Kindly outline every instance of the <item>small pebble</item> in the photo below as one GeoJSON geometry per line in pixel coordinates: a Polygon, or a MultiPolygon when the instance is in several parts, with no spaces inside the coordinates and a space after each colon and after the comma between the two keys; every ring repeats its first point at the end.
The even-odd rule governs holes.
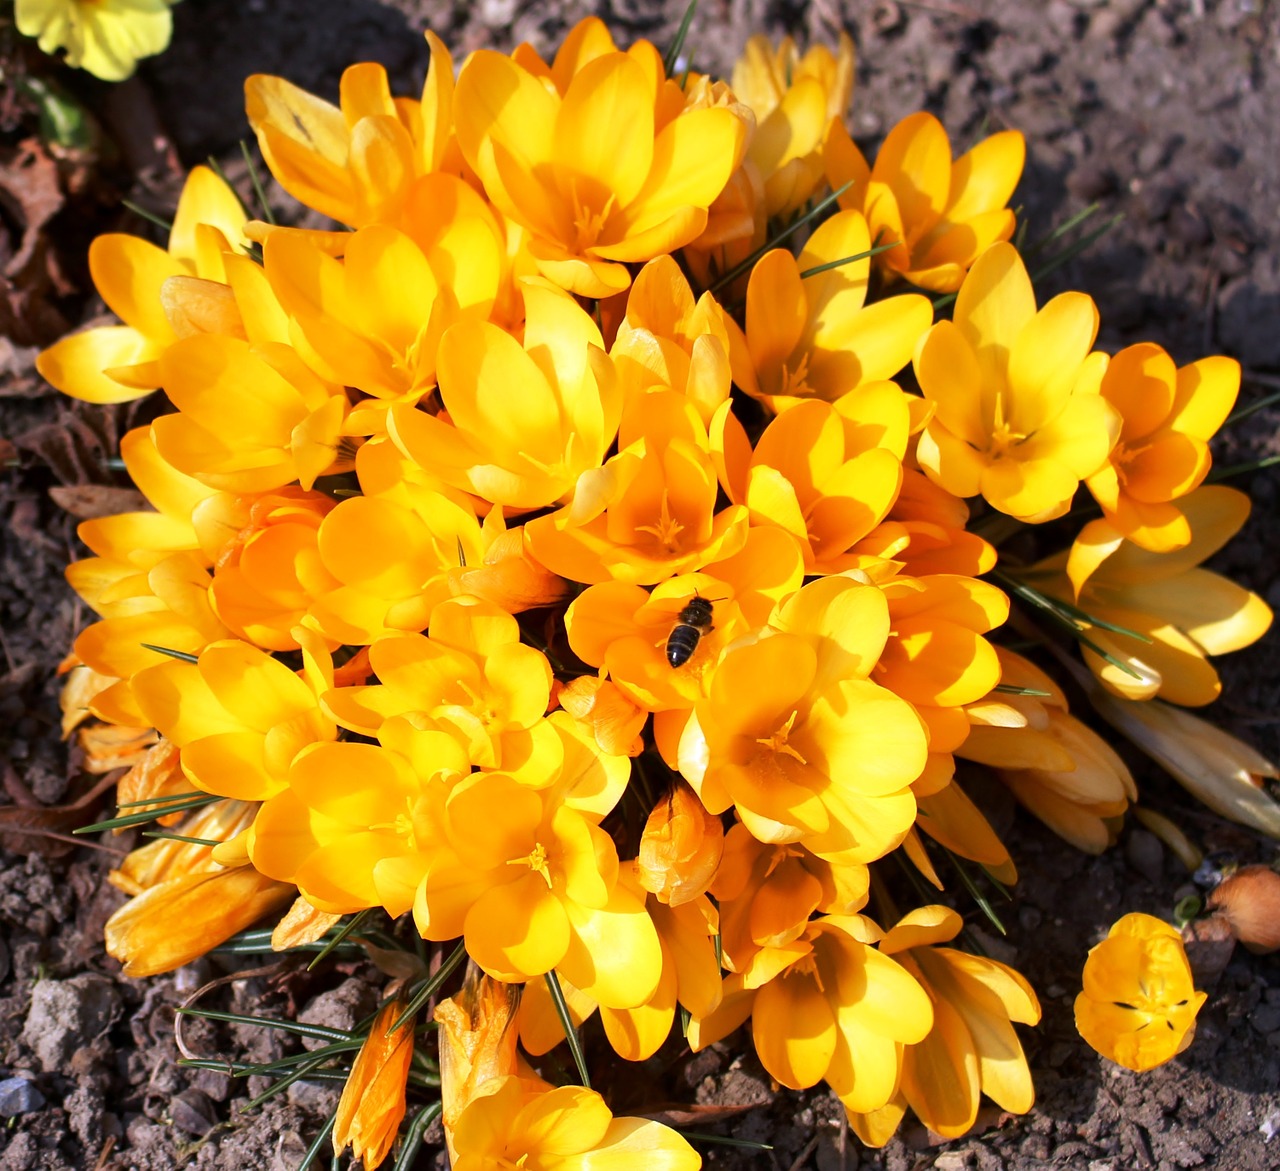
{"type": "Polygon", "coordinates": [[[8,1118],[37,1111],[44,1107],[46,1100],[41,1092],[32,1081],[22,1077],[11,1077],[0,1082],[0,1116],[8,1118]]]}

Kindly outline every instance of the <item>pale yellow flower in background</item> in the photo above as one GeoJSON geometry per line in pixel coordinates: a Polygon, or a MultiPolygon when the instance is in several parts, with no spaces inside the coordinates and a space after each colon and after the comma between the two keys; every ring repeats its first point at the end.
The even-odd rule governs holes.
{"type": "Polygon", "coordinates": [[[158,54],[168,46],[172,30],[171,5],[179,0],[15,0],[16,23],[20,34],[38,38],[39,49],[51,55],[59,49],[66,49],[65,62],[73,68],[82,68],[105,81],[121,81],[133,75],[138,59],[158,54]]]}

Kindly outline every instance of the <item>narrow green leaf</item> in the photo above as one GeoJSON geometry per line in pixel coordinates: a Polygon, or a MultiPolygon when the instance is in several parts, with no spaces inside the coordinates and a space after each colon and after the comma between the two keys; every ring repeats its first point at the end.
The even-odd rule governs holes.
{"type": "Polygon", "coordinates": [[[781,244],[806,224],[814,220],[829,208],[837,203],[839,198],[853,185],[851,180],[832,193],[735,266],[713,283],[710,290],[714,294],[752,268],[761,257],[781,244]]]}
{"type": "Polygon", "coordinates": [[[1001,683],[992,688],[996,692],[1027,697],[1044,698],[1051,697],[1051,693],[1036,689],[1001,683]]]}
{"type": "Polygon", "coordinates": [[[247,166],[251,184],[265,220],[273,225],[277,222],[267,199],[263,185],[260,180],[256,166],[246,141],[241,138],[240,143],[241,151],[247,166]]]}
{"type": "Polygon", "coordinates": [[[760,1143],[755,1141],[727,1136],[722,1136],[698,1132],[681,1130],[681,1134],[687,1141],[764,1151],[770,1151],[774,1149],[771,1145],[760,1143]]]}
{"type": "Polygon", "coordinates": [[[403,1145],[393,1166],[393,1171],[410,1171],[416,1160],[427,1129],[442,1114],[442,1101],[436,1101],[422,1107],[415,1115],[406,1132],[403,1145]]]}
{"type": "Polygon", "coordinates": [[[871,258],[883,252],[901,245],[901,241],[894,241],[888,244],[874,246],[866,251],[822,264],[800,272],[801,279],[805,279],[859,260],[871,258]]]}
{"type": "Polygon", "coordinates": [[[140,643],[144,648],[191,664],[197,664],[199,660],[197,655],[147,643],[140,643]]]}
{"type": "Polygon", "coordinates": [[[1003,936],[1007,936],[1007,931],[999,917],[985,895],[977,885],[976,881],[959,859],[953,852],[943,847],[944,851],[947,855],[966,889],[982,911],[985,916],[999,932],[1003,936]]]}
{"type": "Polygon", "coordinates": [[[1206,482],[1213,483],[1237,476],[1264,469],[1280,463],[1280,455],[1274,455],[1256,460],[1233,465],[1220,469],[1216,469],[1206,478],[1206,482]]]}
{"type": "Polygon", "coordinates": [[[590,1090],[591,1085],[577,1029],[574,1026],[556,972],[552,969],[546,973],[545,979],[583,1086],[590,1090]]]}
{"type": "Polygon", "coordinates": [[[1260,411],[1280,402],[1280,390],[1237,409],[1225,421],[1223,426],[1230,426],[1260,411]]]}
{"type": "Polygon", "coordinates": [[[193,845],[212,848],[222,844],[220,841],[194,837],[162,831],[145,831],[140,836],[149,838],[175,841],[193,845]]]}
{"type": "Polygon", "coordinates": [[[169,232],[173,229],[171,223],[156,214],[129,200],[125,199],[121,201],[126,208],[143,219],[169,232]]]}
{"type": "Polygon", "coordinates": [[[308,971],[312,970],[325,959],[372,914],[374,908],[368,908],[356,914],[334,934],[333,938],[328,940],[323,948],[307,966],[308,971]]]}
{"type": "Polygon", "coordinates": [[[1095,202],[1074,215],[1031,244],[1024,250],[1020,248],[1019,251],[1025,261],[1044,251],[1047,247],[1090,219],[1100,210],[1102,204],[1095,202]]]}
{"type": "Polygon", "coordinates": [[[232,1013],[215,1010],[193,1007],[178,1007],[177,1014],[241,1025],[276,1029],[331,1042],[344,1042],[354,1039],[347,1032],[285,1019],[232,1013]]]}
{"type": "Polygon", "coordinates": [[[667,77],[671,76],[683,51],[697,7],[697,0],[691,0],[685,12],[675,37],[664,58],[664,72],[667,77]]]}
{"type": "Polygon", "coordinates": [[[302,1161],[299,1165],[298,1171],[309,1171],[319,1156],[322,1149],[330,1140],[336,1119],[337,1109],[336,1107],[330,1115],[307,1150],[302,1161]]]}
{"type": "Polygon", "coordinates": [[[1097,228],[1052,257],[1030,276],[1034,286],[1054,271],[1089,249],[1099,240],[1123,221],[1124,216],[1121,212],[1097,228]]]}
{"type": "Polygon", "coordinates": [[[159,809],[121,816],[76,829],[71,832],[78,835],[94,833],[148,823],[173,812],[198,808],[223,799],[206,793],[178,802],[169,802],[159,809]]]}
{"type": "Polygon", "coordinates": [[[411,998],[408,1004],[388,1031],[388,1034],[398,1031],[406,1022],[414,1017],[434,994],[440,989],[448,978],[466,957],[465,940],[460,940],[454,950],[434,975],[427,979],[411,998]]]}

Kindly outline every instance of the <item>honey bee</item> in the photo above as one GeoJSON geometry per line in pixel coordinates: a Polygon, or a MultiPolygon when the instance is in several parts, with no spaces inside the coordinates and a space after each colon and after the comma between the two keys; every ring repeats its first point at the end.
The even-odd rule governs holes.
{"type": "Polygon", "coordinates": [[[688,662],[696,650],[703,635],[710,633],[714,628],[711,621],[713,612],[713,601],[695,594],[678,614],[676,624],[671,631],[666,642],[666,656],[670,667],[677,668],[688,662]]]}

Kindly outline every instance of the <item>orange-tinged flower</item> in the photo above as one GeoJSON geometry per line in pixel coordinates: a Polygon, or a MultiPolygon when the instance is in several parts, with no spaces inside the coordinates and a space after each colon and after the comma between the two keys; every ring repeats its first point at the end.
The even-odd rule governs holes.
{"type": "Polygon", "coordinates": [[[969,509],[965,502],[948,493],[914,467],[904,465],[902,486],[887,521],[899,527],[905,539],[904,546],[893,553],[893,558],[902,564],[904,572],[920,577],[935,574],[957,574],[974,577],[987,573],[996,565],[997,555],[994,546],[977,534],[964,530],[969,518],[969,509]]]}
{"type": "Polygon", "coordinates": [[[1178,929],[1149,915],[1133,912],[1116,921],[1105,939],[1090,950],[1083,972],[1083,990],[1075,1002],[1076,1025],[1083,1038],[1103,1056],[1139,1073],[1157,1067],[1183,1051],[1193,1040],[1195,1018],[1208,995],[1195,990],[1190,966],[1178,929]]]}
{"type": "Polygon", "coordinates": [[[157,740],[156,732],[150,727],[109,724],[95,724],[79,731],[78,742],[84,754],[83,768],[90,773],[97,774],[109,772],[122,767],[130,767],[140,763],[157,740]]]}
{"type": "Polygon", "coordinates": [[[837,55],[824,45],[814,45],[801,57],[790,37],[784,38],[775,52],[762,34],[751,37],[733,71],[732,83],[735,94],[749,106],[758,121],[747,154],[764,179],[767,216],[774,217],[801,208],[824,179],[823,144],[831,122],[842,119],[848,107],[854,83],[854,50],[852,40],[842,31],[837,55]]]}
{"type": "Polygon", "coordinates": [[[893,382],[881,381],[861,384],[832,403],[802,400],[772,420],[751,451],[744,428],[726,405],[713,426],[724,486],[731,500],[747,507],[753,526],[775,525],[793,537],[803,553],[806,574],[830,574],[865,565],[859,544],[885,519],[899,491],[910,418],[905,395],[893,382]]]}
{"type": "Polygon", "coordinates": [[[223,253],[242,246],[242,230],[247,218],[235,193],[210,169],[197,165],[188,176],[176,210],[167,252],[138,237],[121,234],[98,235],[89,248],[90,273],[101,297],[124,324],[95,328],[63,339],[39,355],[36,368],[56,388],[73,397],[101,403],[123,402],[141,397],[163,384],[156,359],[191,326],[181,309],[190,297],[212,299],[197,316],[210,313],[222,324],[239,326],[239,315],[224,281],[226,276],[223,253]]]}
{"type": "Polygon", "coordinates": [[[1003,684],[1047,693],[1043,696],[1000,693],[967,708],[973,726],[956,755],[991,766],[1022,804],[1067,841],[1086,852],[1098,854],[1114,841],[1120,820],[1130,802],[1137,800],[1137,791],[1127,766],[1101,737],[1068,713],[1066,697],[1049,677],[1022,657],[999,647],[1003,684]]]}
{"type": "Polygon", "coordinates": [[[811,914],[852,915],[866,906],[871,878],[867,866],[861,863],[833,864],[811,853],[799,845],[769,845],[754,838],[745,825],[737,824],[726,834],[723,858],[711,888],[720,908],[723,961],[729,972],[746,973],[762,948],[784,948],[805,934],[811,914]]]}
{"type": "Polygon", "coordinates": [[[406,455],[446,483],[494,503],[525,511],[568,499],[580,474],[598,468],[615,437],[621,412],[621,394],[597,326],[572,298],[536,277],[522,281],[526,314],[523,344],[494,324],[478,321],[460,322],[447,331],[439,344],[439,391],[445,412],[436,416],[403,404],[393,408],[389,425],[391,437],[406,455]]]}
{"type": "Polygon", "coordinates": [[[414,1022],[412,1017],[392,1032],[392,1028],[407,1004],[397,997],[385,1005],[374,1018],[369,1033],[357,1055],[344,1087],[333,1122],[332,1141],[335,1157],[340,1157],[349,1145],[353,1158],[370,1171],[380,1166],[390,1151],[406,1111],[406,1088],[413,1057],[414,1022]]]}
{"type": "Polygon", "coordinates": [[[726,645],[749,631],[729,583],[702,573],[669,578],[650,591],[618,580],[591,585],[576,598],[564,615],[570,648],[587,664],[603,669],[623,694],[646,711],[691,708],[704,694],[706,682],[726,645]],[[687,661],[673,668],[667,656],[667,643],[680,620],[680,614],[696,596],[712,602],[712,628],[702,633],[687,661]]]}
{"type": "Polygon", "coordinates": [[[1082,293],[1061,293],[1037,312],[1034,292],[1022,259],[1012,245],[1000,242],[987,249],[973,266],[960,289],[952,322],[940,321],[923,337],[915,356],[915,372],[925,397],[937,407],[920,438],[917,454],[921,467],[936,483],[959,498],[981,494],[994,508],[1033,524],[1065,514],[1080,481],[1095,474],[1105,463],[1121,427],[1115,409],[1097,393],[1108,362],[1105,354],[1090,352],[1099,325],[1093,300],[1082,293]]]}
{"type": "Polygon", "coordinates": [[[628,413],[619,435],[619,452],[601,468],[578,477],[570,502],[555,513],[530,520],[524,528],[534,557],[552,570],[569,579],[590,584],[612,581],[649,585],[676,575],[690,573],[740,552],[746,543],[749,519],[746,508],[735,504],[716,512],[719,484],[703,425],[687,396],[671,391],[654,391],[645,396],[643,406],[628,413]]]}
{"type": "Polygon", "coordinates": [[[218,871],[222,868],[213,859],[214,847],[198,844],[199,839],[221,842],[229,840],[251,824],[257,809],[255,804],[236,801],[216,801],[189,814],[180,815],[180,836],[193,840],[183,841],[180,837],[162,838],[130,851],[118,868],[109,871],[108,882],[133,897],[158,884],[186,875],[218,871]]]}
{"type": "Polygon", "coordinates": [[[692,1021],[687,1039],[695,1052],[726,1035],[751,1015],[753,1040],[762,1064],[777,1081],[792,1088],[806,1088],[826,1079],[849,1112],[880,1110],[891,1098],[898,1084],[902,1045],[921,1041],[933,1027],[933,1006],[921,985],[904,967],[872,946],[883,934],[875,924],[861,915],[833,915],[810,922],[799,938],[782,947],[761,949],[746,972],[727,977],[721,1006],[707,1017],[692,1021]]]}
{"type": "Polygon", "coordinates": [[[747,291],[745,336],[740,332],[732,356],[734,383],[778,412],[800,399],[815,397],[831,402],[862,384],[891,378],[908,363],[917,343],[932,322],[932,306],[926,298],[912,293],[865,305],[871,261],[863,257],[816,273],[812,270],[868,252],[871,242],[865,219],[856,211],[842,211],[828,219],[812,234],[798,260],[786,249],[770,250],[753,268],[747,291]]]}
{"type": "Polygon", "coordinates": [[[191,516],[203,550],[215,561],[215,571],[209,593],[215,610],[223,622],[242,638],[268,650],[282,651],[298,649],[294,631],[308,614],[312,591],[324,578],[317,549],[318,530],[323,519],[335,508],[335,501],[324,493],[288,486],[271,493],[243,496],[218,493],[199,504],[191,516]]]}
{"type": "Polygon", "coordinates": [[[176,468],[213,488],[242,493],[269,491],[298,480],[308,490],[319,475],[351,468],[339,443],[349,404],[340,384],[320,380],[293,349],[275,342],[254,346],[239,338],[202,334],[177,342],[166,349],[158,362],[165,390],[179,412],[161,416],[152,425],[153,440],[162,457],[176,468]]]}
{"type": "Polygon", "coordinates": [[[513,1018],[522,1002],[521,988],[494,980],[471,967],[461,991],[435,1007],[433,1018],[439,1026],[439,1056],[443,1123],[451,1160],[456,1160],[458,1154],[453,1145],[453,1136],[459,1117],[472,1100],[489,1092],[498,1080],[517,1073],[516,1045],[518,1032],[513,1018]]]}
{"type": "MultiPolygon", "coordinates": [[[[139,812],[154,811],[156,807],[144,808],[146,802],[196,792],[187,780],[181,768],[178,748],[162,738],[148,752],[144,759],[133,766],[117,783],[117,802],[121,807],[130,806],[139,812]]],[[[185,814],[176,812],[157,818],[158,823],[167,828],[181,821],[185,814]]]]}
{"type": "Polygon", "coordinates": [[[273,880],[249,866],[185,872],[151,886],[115,912],[104,927],[107,953],[124,964],[124,975],[137,978],[169,972],[203,955],[227,939],[288,902],[294,896],[293,886],[273,880]]]}
{"type": "Polygon", "coordinates": [[[641,1166],[652,1171],[697,1171],[702,1159],[678,1133],[658,1123],[638,1118],[613,1117],[600,1094],[577,1086],[547,1087],[546,1083],[511,1076],[500,1079],[490,1092],[474,1098],[460,1116],[452,1133],[453,1171],[490,1171],[495,1168],[518,1167],[523,1171],[592,1171],[596,1168],[641,1166]]]}
{"type": "Polygon", "coordinates": [[[454,72],[450,53],[431,31],[425,33],[432,57],[420,103],[392,98],[385,68],[377,63],[360,63],[343,72],[338,108],[276,76],[254,74],[245,83],[246,111],[267,165],[281,186],[299,201],[353,228],[393,220],[401,213],[414,175],[458,165],[450,156],[454,72]]]}
{"type": "Polygon", "coordinates": [[[671,256],[661,256],[647,263],[633,282],[626,303],[626,313],[609,353],[616,367],[625,407],[643,407],[640,397],[652,389],[671,389],[681,392],[693,403],[704,425],[709,426],[717,408],[729,398],[731,377],[729,358],[730,341],[724,312],[708,291],[695,302],[688,282],[671,256]]]}
{"type": "Polygon", "coordinates": [[[1099,391],[1121,416],[1121,432],[1106,464],[1086,482],[1104,512],[1104,519],[1087,525],[1087,544],[1100,545],[1109,538],[1124,537],[1155,553],[1186,546],[1191,540],[1190,525],[1176,501],[1201,485],[1212,464],[1208,441],[1222,425],[1234,405],[1240,382],[1240,363],[1225,357],[1209,357],[1178,369],[1161,346],[1143,342],[1120,351],[1111,360],[1099,391]]]}
{"type": "Polygon", "coordinates": [[[826,176],[834,189],[853,184],[839,199],[840,206],[864,212],[876,244],[900,243],[875,257],[877,267],[891,279],[900,277],[931,292],[955,292],[972,264],[991,244],[1009,240],[1015,228],[1015,213],[1006,206],[1019,180],[1025,160],[1025,139],[1020,131],[1008,130],[989,136],[953,162],[951,144],[941,123],[931,113],[917,112],[898,122],[883,142],[871,168],[841,122],[833,126],[825,144],[826,176]]]}
{"type": "Polygon", "coordinates": [[[720,864],[724,846],[724,831],[720,819],[708,812],[687,783],[679,779],[669,794],[655,805],[645,824],[635,865],[640,884],[662,904],[678,907],[705,894],[720,864]]]}
{"type": "Polygon", "coordinates": [[[142,574],[129,574],[116,591],[96,588],[116,583],[93,581],[91,574],[104,568],[101,561],[74,562],[66,574],[74,587],[83,591],[104,619],[83,630],[74,643],[75,653],[94,670],[117,677],[121,681],[96,696],[91,707],[95,714],[111,723],[139,726],[147,724],[131,692],[131,677],[139,671],[164,660],[165,654],[153,647],[194,655],[212,642],[230,637],[231,632],[218,619],[209,601],[210,576],[202,558],[192,553],[172,553],[142,574]]]}
{"type": "Polygon", "coordinates": [[[1010,1113],[1026,1113],[1034,1102],[1034,1091],[1025,1056],[1011,1021],[1032,1025],[1040,1021],[1040,1005],[1027,980],[1007,965],[950,948],[934,946],[954,938],[964,925],[959,915],[948,908],[930,905],[907,914],[879,943],[880,952],[892,956],[921,983],[933,1003],[933,1028],[924,1039],[904,1047],[901,1078],[896,1096],[879,1117],[850,1116],[856,1133],[873,1146],[883,1145],[908,1105],[932,1132],[951,1139],[963,1135],[974,1124],[982,1092],[1010,1113]]]}
{"type": "Polygon", "coordinates": [[[555,732],[543,719],[550,700],[552,670],[543,653],[521,643],[519,626],[513,617],[490,602],[465,597],[443,600],[433,609],[427,635],[409,633],[382,637],[369,646],[369,662],[378,680],[377,684],[328,690],[322,699],[326,712],[346,729],[373,737],[388,718],[420,715],[455,737],[473,765],[516,773],[527,767],[540,776],[539,759],[558,745],[555,732]]]}
{"type": "Polygon", "coordinates": [[[214,642],[202,650],[196,664],[173,659],[140,671],[133,679],[133,696],[150,722],[181,751],[182,770],[197,788],[222,796],[251,801],[263,801],[284,790],[293,760],[308,745],[336,738],[336,727],[320,708],[319,695],[332,687],[332,663],[322,643],[314,633],[299,631],[305,665],[300,675],[261,650],[235,640],[214,642]]]}
{"type": "Polygon", "coordinates": [[[327,934],[343,918],[338,914],[320,911],[311,905],[300,895],[272,930],[271,947],[272,951],[283,951],[317,942],[327,934]]]}
{"type": "Polygon", "coordinates": [[[1097,546],[1078,541],[1070,553],[1049,558],[1028,571],[1028,580],[1040,590],[1078,605],[1088,615],[1135,633],[1138,637],[1090,626],[1088,640],[1124,664],[1122,669],[1087,646],[1082,649],[1086,663],[1106,689],[1125,698],[1146,699],[1156,695],[1170,702],[1190,706],[1206,705],[1220,694],[1221,683],[1207,656],[1238,650],[1258,640],[1270,627],[1273,612],[1259,596],[1200,566],[1238,532],[1249,515],[1251,502],[1244,493],[1223,485],[1207,485],[1180,500],[1179,507],[1189,524],[1192,540],[1183,548],[1165,553],[1151,552],[1116,536],[1097,546]]]}
{"type": "Polygon", "coordinates": [[[779,608],[770,629],[726,652],[712,677],[708,698],[698,703],[679,737],[677,765],[710,811],[717,814],[732,805],[754,836],[771,843],[801,842],[817,855],[839,862],[867,862],[884,855],[901,841],[915,818],[916,806],[909,787],[926,765],[926,732],[911,706],[869,679],[890,632],[887,603],[878,588],[835,576],[806,586],[779,608]]]}
{"type": "Polygon", "coordinates": [[[514,615],[528,609],[550,606],[562,601],[572,593],[572,585],[538,563],[529,553],[524,537],[523,526],[507,528],[501,507],[495,505],[485,517],[481,526],[482,556],[480,563],[460,566],[448,572],[449,585],[455,595],[467,595],[482,598],[514,615]]]}
{"type": "Polygon", "coordinates": [[[621,291],[631,283],[625,265],[669,253],[694,239],[707,224],[707,210],[739,162],[748,129],[743,120],[728,108],[694,109],[658,125],[655,108],[664,80],[656,52],[635,47],[631,53],[603,53],[575,69],[562,94],[514,61],[493,51],[479,51],[469,59],[459,79],[454,110],[459,146],[497,208],[530,231],[530,248],[542,273],[570,292],[597,298],[621,291]]]}
{"type": "Polygon", "coordinates": [[[615,755],[639,756],[644,750],[642,731],[649,715],[647,710],[636,705],[610,680],[590,675],[580,675],[561,687],[556,697],[560,706],[575,720],[589,728],[591,736],[602,751],[615,755]]]}

